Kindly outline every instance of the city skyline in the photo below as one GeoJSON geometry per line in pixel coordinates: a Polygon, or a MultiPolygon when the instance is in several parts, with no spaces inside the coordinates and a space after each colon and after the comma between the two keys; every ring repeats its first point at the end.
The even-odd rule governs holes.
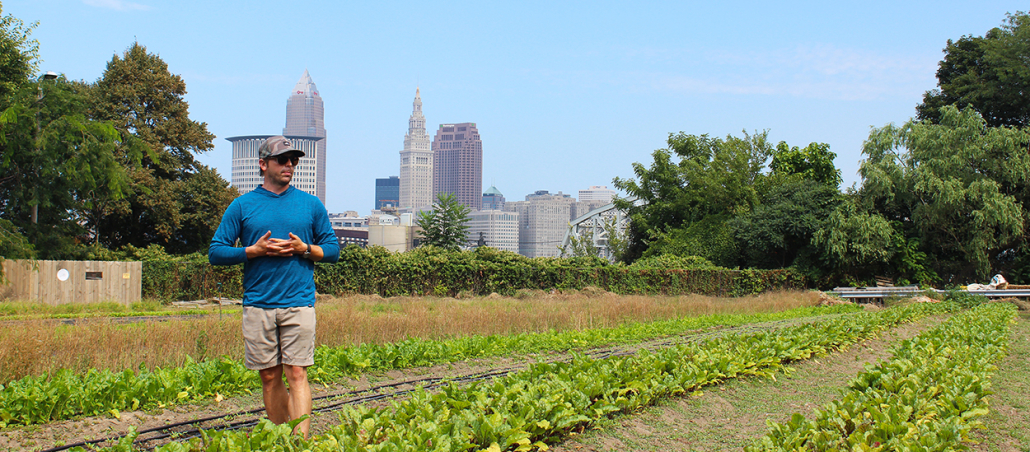
{"type": "Polygon", "coordinates": [[[306,67],[315,76],[325,104],[325,128],[332,132],[326,183],[328,211],[365,210],[374,196],[374,178],[397,175],[399,137],[405,133],[404,119],[411,114],[412,88],[420,86],[430,128],[449,121],[476,121],[489,144],[483,159],[482,187],[495,186],[512,200],[541,189],[574,193],[591,186],[612,185],[612,177],[633,178],[633,163],[650,164],[653,150],[663,148],[670,132],[720,137],[769,130],[769,140],[802,147],[812,142],[829,143],[847,188],[856,182],[862,143],[872,127],[900,124],[913,117],[924,92],[936,87],[935,73],[948,39],[983,35],[1004,22],[1006,13],[1027,9],[1021,2],[871,2],[855,4],[806,1],[744,5],[681,2],[481,4],[340,4],[332,2],[158,2],[150,0],[34,0],[3,3],[3,12],[29,23],[40,22],[29,37],[39,42],[40,72],[55,71],[72,80],[97,81],[110,60],[138,41],[186,82],[190,118],[204,123],[216,137],[213,150],[196,158],[231,180],[232,146],[225,138],[281,130],[284,87],[289,88],[306,67]],[[270,18],[291,18],[289,27],[274,33],[258,30],[270,18]],[[457,16],[462,17],[462,27],[434,27],[457,16]]]}

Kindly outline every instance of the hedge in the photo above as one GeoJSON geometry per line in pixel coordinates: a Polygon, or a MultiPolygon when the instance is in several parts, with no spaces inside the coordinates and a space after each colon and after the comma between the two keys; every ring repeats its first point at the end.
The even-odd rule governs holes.
{"type": "MultiPolygon", "coordinates": [[[[656,294],[671,295],[692,293],[722,296],[739,296],[773,290],[806,288],[806,281],[802,275],[788,269],[777,270],[679,269],[659,269],[607,264],[602,260],[590,258],[526,258],[513,253],[481,248],[475,251],[447,251],[431,248],[421,248],[405,253],[390,253],[379,248],[367,249],[348,247],[342,251],[339,263],[317,264],[314,277],[318,293],[335,295],[356,294],[377,294],[384,297],[408,295],[454,296],[459,294],[486,295],[493,293],[513,295],[520,290],[552,290],[581,289],[590,286],[621,294],[656,294]]],[[[196,262],[144,261],[143,266],[143,297],[170,300],[193,300],[217,297],[242,298],[242,266],[218,267],[196,262]]]]}

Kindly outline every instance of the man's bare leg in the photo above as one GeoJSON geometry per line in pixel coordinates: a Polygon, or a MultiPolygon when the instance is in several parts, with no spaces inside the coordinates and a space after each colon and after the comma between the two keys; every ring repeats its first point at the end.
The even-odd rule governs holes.
{"type": "Polygon", "coordinates": [[[260,370],[259,373],[262,383],[262,393],[268,419],[274,423],[281,424],[290,420],[290,395],[283,381],[283,365],[278,365],[273,367],[260,370]]]}
{"type": "Polygon", "coordinates": [[[289,400],[288,409],[290,419],[297,419],[304,415],[308,415],[309,418],[300,423],[295,431],[299,431],[305,439],[308,437],[310,425],[310,416],[312,409],[312,401],[310,387],[307,378],[306,367],[288,365],[284,364],[283,366],[289,386],[289,400]]]}

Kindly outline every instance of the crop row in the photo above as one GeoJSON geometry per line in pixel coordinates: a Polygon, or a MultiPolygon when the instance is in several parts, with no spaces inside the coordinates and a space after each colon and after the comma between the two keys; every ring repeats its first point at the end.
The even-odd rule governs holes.
{"type": "Polygon", "coordinates": [[[977,418],[987,413],[989,378],[997,368],[992,363],[1005,355],[1009,325],[1015,313],[1010,304],[985,304],[956,316],[938,328],[899,344],[891,361],[869,366],[851,382],[842,397],[818,411],[813,421],[797,413],[785,424],[771,424],[769,433],[748,451],[811,450],[855,450],[878,451],[892,450],[937,451],[962,449],[971,429],[980,424],[977,418]]]}
{"type": "MultiPolygon", "coordinates": [[[[362,451],[417,450],[457,451],[546,450],[547,444],[559,441],[571,431],[618,412],[629,412],[665,397],[695,392],[705,386],[743,375],[769,375],[787,363],[822,355],[876,335],[886,329],[928,314],[947,312],[958,306],[951,303],[911,305],[872,313],[861,313],[787,328],[744,335],[732,335],[665,348],[655,352],[642,351],[636,355],[597,360],[579,356],[569,362],[539,363],[522,372],[470,386],[450,385],[435,393],[418,391],[408,400],[396,402],[386,408],[359,406],[345,408],[340,417],[341,423],[325,433],[306,440],[291,434],[289,425],[276,426],[264,420],[250,432],[225,431],[205,432],[202,439],[186,443],[171,443],[156,449],[164,452],[281,450],[286,451],[362,451]]],[[[134,436],[130,434],[114,450],[127,450],[134,436]]]]}
{"type": "MultiPolygon", "coordinates": [[[[240,360],[223,358],[198,362],[188,360],[181,367],[116,371],[92,369],[84,375],[62,370],[49,375],[27,377],[0,386],[0,426],[37,424],[84,415],[116,415],[121,411],[155,407],[247,392],[260,388],[257,373],[246,369],[240,360]]],[[[748,315],[720,315],[686,318],[648,323],[629,324],[615,328],[511,335],[474,336],[441,341],[413,339],[387,344],[364,344],[354,347],[317,347],[316,365],[309,368],[309,377],[314,381],[327,383],[365,371],[378,371],[451,362],[472,358],[549,351],[558,351],[640,341],[715,326],[728,326],[854,311],[855,307],[838,306],[825,308],[801,308],[775,313],[748,315]]]]}

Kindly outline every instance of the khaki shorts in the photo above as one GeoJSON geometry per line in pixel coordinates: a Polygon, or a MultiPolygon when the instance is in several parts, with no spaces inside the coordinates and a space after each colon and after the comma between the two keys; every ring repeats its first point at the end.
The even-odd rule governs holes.
{"type": "Polygon", "coordinates": [[[283,364],[305,367],[314,365],[315,313],[314,307],[301,307],[269,309],[245,306],[242,315],[242,329],[245,345],[245,366],[252,370],[260,370],[283,364]]]}

